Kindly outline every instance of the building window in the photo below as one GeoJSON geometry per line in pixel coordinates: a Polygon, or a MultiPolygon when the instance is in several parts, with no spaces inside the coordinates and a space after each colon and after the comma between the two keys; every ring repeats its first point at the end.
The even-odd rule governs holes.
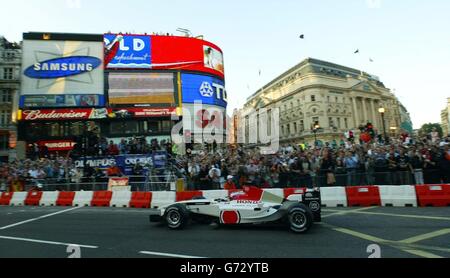
{"type": "Polygon", "coordinates": [[[291,132],[290,124],[288,124],[287,127],[287,131],[288,135],[292,133],[291,132]]]}
{"type": "Polygon", "coordinates": [[[334,127],[333,117],[332,119],[330,116],[329,121],[329,127],[334,127]]]}
{"type": "Polygon", "coordinates": [[[339,101],[338,97],[335,97],[336,103],[340,102],[339,101]]]}
{"type": "Polygon", "coordinates": [[[298,129],[297,122],[294,122],[294,133],[297,134],[298,133],[298,129]]]}
{"type": "Polygon", "coordinates": [[[11,103],[12,101],[12,91],[7,89],[3,90],[1,90],[0,93],[1,93],[0,98],[0,102],[3,103],[11,103]]]}
{"type": "Polygon", "coordinates": [[[330,100],[330,96],[327,96],[327,101],[329,104],[330,100]]]}
{"type": "Polygon", "coordinates": [[[348,129],[348,119],[346,118],[344,118],[345,128],[348,129]]]}
{"type": "Polygon", "coordinates": [[[315,124],[321,125],[320,124],[319,117],[313,117],[312,120],[312,126],[313,128],[315,124]]]}
{"type": "Polygon", "coordinates": [[[284,137],[285,134],[285,129],[284,125],[282,126],[281,127],[281,132],[284,137]]]}
{"type": "Polygon", "coordinates": [[[316,96],[315,95],[311,95],[311,101],[314,102],[316,101],[316,96]]]}
{"type": "Polygon", "coordinates": [[[11,122],[11,112],[7,110],[4,110],[0,111],[0,126],[9,126],[9,125],[11,122]]]}
{"type": "Polygon", "coordinates": [[[0,138],[0,150],[3,151],[8,150],[9,148],[9,136],[7,135],[1,135],[0,138]]]}
{"type": "Polygon", "coordinates": [[[14,72],[13,68],[4,68],[3,77],[3,79],[8,80],[12,80],[14,76],[14,72]]]}
{"type": "Polygon", "coordinates": [[[337,126],[340,130],[341,126],[341,118],[337,118],[337,126]]]}
{"type": "Polygon", "coordinates": [[[304,120],[301,120],[300,123],[300,131],[303,132],[305,130],[304,125],[304,120]]]}

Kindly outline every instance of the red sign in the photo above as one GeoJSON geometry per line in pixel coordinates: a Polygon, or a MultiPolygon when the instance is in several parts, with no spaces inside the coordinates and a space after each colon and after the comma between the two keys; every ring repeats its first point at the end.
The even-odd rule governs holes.
{"type": "Polygon", "coordinates": [[[52,120],[71,120],[94,119],[101,119],[107,117],[107,109],[42,109],[40,110],[28,110],[22,111],[22,120],[27,121],[52,120]]]}
{"type": "Polygon", "coordinates": [[[40,146],[45,146],[47,147],[49,151],[68,151],[72,150],[76,143],[72,141],[68,140],[55,140],[51,141],[39,141],[38,144],[40,146]]]}
{"type": "Polygon", "coordinates": [[[214,44],[206,41],[194,38],[169,36],[152,36],[152,59],[153,69],[189,70],[194,71],[198,71],[213,74],[218,76],[224,79],[224,69],[223,54],[220,48],[214,44]]]}
{"type": "Polygon", "coordinates": [[[139,35],[125,34],[127,35],[107,34],[104,36],[109,38],[105,47],[105,59],[104,63],[108,69],[138,69],[143,70],[147,69],[156,70],[177,70],[196,71],[215,75],[223,79],[224,77],[224,62],[222,50],[216,45],[201,39],[179,36],[139,35]],[[115,64],[110,63],[116,58],[115,64]],[[151,44],[150,46],[145,44],[151,44]]]}

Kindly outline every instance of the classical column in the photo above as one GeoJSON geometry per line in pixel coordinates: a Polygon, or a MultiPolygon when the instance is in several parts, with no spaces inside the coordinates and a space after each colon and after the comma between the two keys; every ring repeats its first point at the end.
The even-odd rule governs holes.
{"type": "Polygon", "coordinates": [[[362,101],[363,117],[364,119],[363,120],[364,122],[362,123],[366,124],[368,120],[368,115],[367,111],[368,113],[367,109],[366,100],[367,99],[363,98],[360,100],[362,101]]]}
{"type": "Polygon", "coordinates": [[[360,124],[359,115],[357,107],[356,97],[353,97],[352,100],[353,104],[353,108],[354,112],[353,115],[355,124],[355,128],[358,128],[359,124],[360,124]]]}
{"type": "Polygon", "coordinates": [[[372,108],[370,108],[372,116],[372,117],[371,121],[373,125],[377,125],[376,119],[377,119],[376,115],[377,111],[375,110],[374,99],[370,99],[370,107],[372,108]]]}

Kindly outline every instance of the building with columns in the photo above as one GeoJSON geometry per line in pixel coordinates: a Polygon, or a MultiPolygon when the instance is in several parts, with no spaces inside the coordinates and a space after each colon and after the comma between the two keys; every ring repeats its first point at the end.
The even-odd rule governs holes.
{"type": "MultiPolygon", "coordinates": [[[[405,126],[404,122],[411,122],[408,112],[392,92],[377,77],[355,69],[315,59],[308,58],[279,76],[248,98],[246,103],[239,113],[241,118],[239,121],[242,127],[242,132],[248,135],[258,127],[258,121],[251,120],[251,114],[264,109],[269,111],[278,108],[280,113],[280,144],[299,144],[303,143],[314,144],[315,136],[322,142],[340,141],[345,133],[351,130],[358,134],[360,125],[366,125],[369,121],[382,134],[384,130],[382,116],[378,109],[384,108],[384,125],[387,135],[396,136],[402,132],[402,125],[405,126]],[[317,122],[320,127],[315,135],[313,129],[317,122]]],[[[268,125],[272,121],[266,121],[268,125]]]]}
{"type": "Polygon", "coordinates": [[[443,131],[444,136],[450,135],[450,98],[448,98],[447,101],[447,105],[445,109],[441,111],[441,124],[443,131]]]}
{"type": "Polygon", "coordinates": [[[20,86],[20,73],[22,52],[20,44],[11,42],[10,42],[0,35],[0,162],[7,162],[16,158],[17,130],[14,122],[15,118],[14,108],[17,104],[20,86]]]}

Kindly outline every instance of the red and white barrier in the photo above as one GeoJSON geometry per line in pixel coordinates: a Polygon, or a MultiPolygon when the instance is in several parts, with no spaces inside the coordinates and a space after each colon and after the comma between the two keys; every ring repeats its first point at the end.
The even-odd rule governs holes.
{"type": "MultiPolygon", "coordinates": [[[[232,193],[241,190],[208,190],[206,191],[171,192],[154,192],[106,191],[94,192],[90,191],[68,192],[26,192],[4,193],[0,194],[0,205],[21,206],[28,205],[39,206],[102,206],[148,208],[157,208],[169,205],[175,202],[189,200],[196,197],[202,197],[208,199],[215,199],[226,198],[232,193]]],[[[322,205],[326,207],[367,206],[393,206],[398,207],[415,206],[450,206],[450,184],[441,185],[425,185],[413,186],[409,185],[399,186],[365,186],[343,187],[329,187],[321,188],[322,205]]],[[[263,189],[266,191],[281,197],[287,198],[294,194],[305,194],[305,188],[290,188],[286,189],[263,189]]]]}
{"type": "Polygon", "coordinates": [[[380,195],[381,199],[382,206],[405,207],[417,207],[417,200],[415,186],[405,185],[403,186],[379,186],[380,195]]]}
{"type": "Polygon", "coordinates": [[[125,207],[123,208],[129,207],[132,195],[132,192],[130,191],[124,190],[122,191],[115,191],[112,193],[112,197],[110,202],[110,206],[113,207],[125,207]]]}
{"type": "Polygon", "coordinates": [[[39,202],[39,205],[42,206],[56,206],[56,203],[60,192],[56,191],[57,192],[43,192],[43,194],[39,202]]]}
{"type": "Polygon", "coordinates": [[[347,195],[345,187],[330,187],[326,188],[322,188],[321,191],[322,206],[325,207],[347,207],[348,202],[347,201],[347,195]]]}

